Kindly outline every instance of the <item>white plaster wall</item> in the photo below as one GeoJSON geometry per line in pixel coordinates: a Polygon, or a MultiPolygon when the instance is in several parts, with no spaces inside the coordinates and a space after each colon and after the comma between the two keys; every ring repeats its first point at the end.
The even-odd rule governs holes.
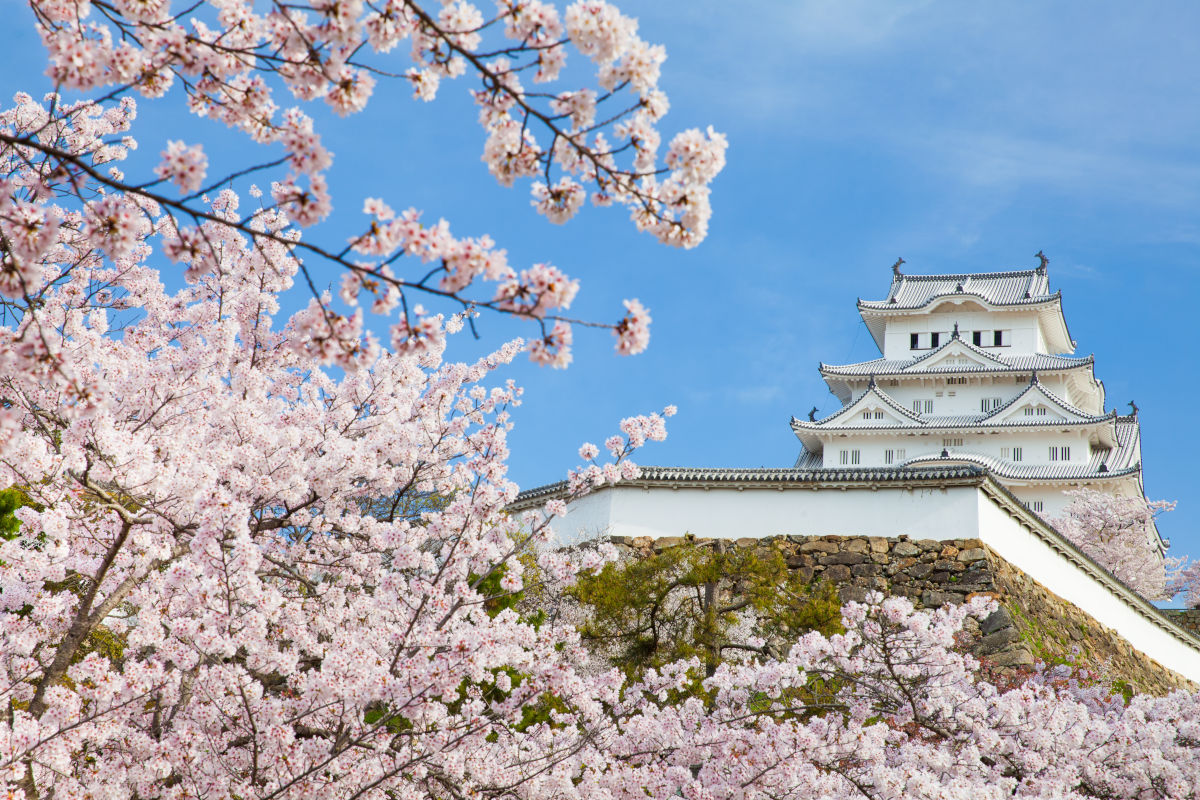
{"type": "Polygon", "coordinates": [[[564,521],[555,526],[564,541],[574,541],[598,531],[621,536],[680,536],[688,532],[699,537],[724,538],[759,537],[789,534],[815,535],[846,534],[895,537],[904,533],[914,539],[942,539],[969,538],[978,536],[975,486],[919,489],[883,488],[874,491],[867,489],[750,489],[654,488],[620,487],[603,489],[572,505],[564,521]]]}
{"type": "Polygon", "coordinates": [[[952,311],[944,302],[936,313],[917,313],[904,317],[891,318],[887,322],[884,338],[884,354],[888,359],[906,359],[924,351],[911,351],[910,346],[910,333],[942,332],[947,338],[957,322],[962,336],[966,341],[971,342],[971,331],[978,330],[992,331],[997,329],[1011,331],[1011,345],[995,350],[1006,355],[1019,355],[1046,351],[1040,348],[1043,343],[1036,312],[1013,312],[970,310],[952,311]]]}
{"type": "Polygon", "coordinates": [[[923,456],[938,456],[945,447],[951,455],[958,453],[980,453],[1000,458],[1002,448],[1009,448],[1018,447],[1022,449],[1022,464],[1053,464],[1049,458],[1049,446],[1068,446],[1070,457],[1065,463],[1081,464],[1088,463],[1090,452],[1087,432],[1079,428],[1067,428],[1066,432],[1051,430],[1028,432],[1007,430],[995,433],[973,434],[967,432],[950,434],[883,432],[831,437],[825,440],[822,454],[824,467],[841,467],[840,451],[857,449],[860,453],[859,463],[844,466],[878,467],[889,466],[885,461],[885,450],[904,448],[906,461],[923,456]],[[945,445],[946,440],[960,439],[964,442],[961,446],[945,445]]]}
{"type": "Polygon", "coordinates": [[[1200,652],[1140,614],[1134,605],[1120,597],[1032,532],[1019,524],[981,491],[978,496],[981,537],[996,553],[1057,595],[1083,609],[1099,622],[1115,630],[1135,648],[1190,680],[1200,682],[1200,652]]]}

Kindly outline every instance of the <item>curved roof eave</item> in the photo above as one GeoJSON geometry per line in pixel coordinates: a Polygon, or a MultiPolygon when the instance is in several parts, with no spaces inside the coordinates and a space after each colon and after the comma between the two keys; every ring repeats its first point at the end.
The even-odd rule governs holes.
{"type": "Polygon", "coordinates": [[[931,455],[919,456],[904,462],[903,467],[918,466],[958,466],[965,464],[980,466],[1004,480],[1039,482],[1085,481],[1103,481],[1124,478],[1141,473],[1141,462],[1117,470],[1101,471],[1094,469],[1089,471],[1069,472],[1071,465],[1047,467],[1047,471],[1057,471],[1058,474],[1037,474],[1033,470],[1042,465],[1032,466],[1023,471],[1009,468],[998,459],[988,456],[971,453],[961,453],[957,452],[946,457],[931,455]]]}

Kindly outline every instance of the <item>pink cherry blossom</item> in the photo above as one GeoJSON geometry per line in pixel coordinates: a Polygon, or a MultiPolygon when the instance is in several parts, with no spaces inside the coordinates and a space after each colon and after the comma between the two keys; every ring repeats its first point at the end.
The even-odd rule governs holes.
{"type": "Polygon", "coordinates": [[[156,169],[156,173],[159,177],[174,182],[184,193],[197,191],[202,185],[208,166],[207,158],[199,145],[189,146],[181,141],[169,141],[166,150],[162,152],[163,161],[156,169]]]}

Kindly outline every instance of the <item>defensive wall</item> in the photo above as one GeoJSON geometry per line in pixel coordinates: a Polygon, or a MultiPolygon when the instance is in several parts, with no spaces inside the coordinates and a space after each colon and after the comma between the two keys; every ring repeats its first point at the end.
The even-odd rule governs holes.
{"type": "MultiPolygon", "coordinates": [[[[1008,620],[992,620],[989,657],[1016,666],[1075,648],[1111,664],[1114,674],[1129,676],[1145,690],[1159,691],[1200,682],[1200,637],[1132,591],[1027,508],[982,468],[957,466],[918,469],[788,470],[643,468],[641,478],[603,487],[572,503],[566,517],[554,525],[564,545],[607,536],[628,547],[646,548],[681,542],[684,538],[737,540],[741,546],[759,546],[765,540],[787,544],[791,566],[840,585],[846,599],[871,589],[909,596],[924,606],[960,601],[974,592],[992,592],[1002,601],[1008,620]]],[[[524,492],[511,507],[515,511],[535,508],[567,491],[562,483],[524,492]]]]}

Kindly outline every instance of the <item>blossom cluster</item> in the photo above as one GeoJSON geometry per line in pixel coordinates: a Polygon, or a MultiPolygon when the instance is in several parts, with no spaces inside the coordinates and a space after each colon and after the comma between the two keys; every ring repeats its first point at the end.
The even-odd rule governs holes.
{"type": "MultiPolygon", "coordinates": [[[[47,51],[47,74],[61,87],[96,94],[99,113],[132,108],[131,92],[153,99],[175,90],[186,94],[189,110],[243,131],[257,143],[282,146],[283,159],[237,172],[286,167],[271,177],[270,202],[295,225],[308,228],[327,218],[334,207],[326,173],[334,161],[304,103],[322,100],[339,115],[357,114],[367,106],[379,81],[390,74],[410,83],[417,98],[430,101],[444,82],[470,75],[480,84],[473,92],[484,134],[483,162],[502,185],[529,178],[533,207],[556,224],[568,221],[586,204],[627,206],[636,226],[670,245],[693,247],[705,237],[711,213],[709,187],[725,163],[726,139],[714,131],[687,130],[675,136],[661,155],[660,124],[670,105],[658,82],[666,50],[639,37],[637,21],[603,0],[576,0],[563,11],[542,0],[499,0],[491,13],[467,0],[425,6],[413,0],[321,0],[306,8],[293,4],[216,0],[177,16],[167,0],[131,0],[95,6],[90,0],[32,0],[39,32],[47,51]],[[590,61],[593,85],[562,86],[570,50],[590,61]],[[386,63],[390,53],[407,41],[409,66],[386,63]],[[555,87],[526,88],[525,81],[555,87]]],[[[511,283],[501,272],[503,258],[468,252],[493,250],[480,236],[478,247],[427,251],[444,260],[441,287],[464,307],[492,308],[540,318],[548,309],[496,296],[467,295],[478,278],[511,283]]],[[[393,254],[411,251],[412,236],[388,229],[412,223],[412,213],[386,227],[376,218],[354,241],[356,250],[367,250],[380,261],[358,266],[327,249],[298,245],[363,275],[364,283],[392,284],[398,306],[406,295],[432,287],[424,280],[381,272],[393,254]]],[[[154,172],[188,196],[166,206],[171,216],[204,214],[193,202],[207,176],[207,159],[200,145],[171,140],[154,172]]],[[[89,202],[77,179],[87,177],[81,154],[108,162],[120,157],[124,144],[98,137],[95,144],[42,150],[50,172],[76,181],[55,190],[89,202]]],[[[52,143],[41,131],[73,125],[94,112],[53,105],[36,113],[45,119],[14,131],[20,147],[35,151],[52,143]]],[[[531,356],[539,363],[563,366],[570,361],[569,321],[560,317],[545,325],[531,356]]],[[[645,346],[649,316],[633,313],[620,323],[619,353],[637,353],[645,346]]],[[[120,227],[107,239],[117,254],[139,233],[111,207],[95,223],[120,227]]],[[[407,320],[392,331],[399,338],[437,323],[415,318],[409,308],[407,320]]],[[[38,279],[25,266],[5,271],[5,289],[38,279]]],[[[153,182],[127,182],[115,173],[112,188],[146,196],[153,182]]],[[[565,277],[559,286],[578,285],[565,277]]]]}

